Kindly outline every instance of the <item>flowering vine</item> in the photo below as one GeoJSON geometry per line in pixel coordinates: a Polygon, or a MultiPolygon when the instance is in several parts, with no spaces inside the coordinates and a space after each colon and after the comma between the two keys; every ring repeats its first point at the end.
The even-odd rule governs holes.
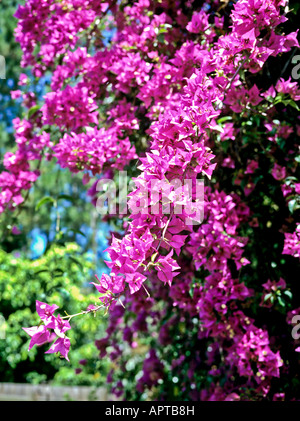
{"type": "MultiPolygon", "coordinates": [[[[142,374],[136,381],[137,393],[158,389],[168,369],[182,380],[182,397],[204,400],[233,400],[274,395],[272,380],[280,377],[280,369],[288,370],[277,345],[259,320],[255,303],[257,292],[251,278],[253,259],[251,238],[244,230],[260,228],[255,205],[251,199],[263,184],[261,169],[268,166],[270,179],[282,192],[282,199],[292,214],[298,203],[299,185],[294,178],[298,161],[296,144],[290,139],[294,131],[292,120],[279,115],[281,106],[297,109],[300,92],[296,82],[281,77],[266,89],[256,82],[270,60],[299,47],[296,31],[285,35],[281,28],[288,20],[288,0],[260,0],[228,2],[222,8],[218,1],[184,2],[171,0],[127,2],[83,0],[29,0],[15,12],[18,22],[16,37],[23,50],[22,66],[31,68],[32,75],[38,79],[52,77],[43,99],[35,98],[24,74],[19,79],[26,117],[14,121],[17,148],[15,153],[7,152],[4,158],[4,170],[0,175],[0,212],[12,211],[25,201],[23,194],[38,180],[41,169],[32,163],[57,159],[57,164],[74,172],[82,172],[84,184],[93,176],[110,174],[111,180],[122,170],[130,167],[135,189],[128,195],[129,212],[123,224],[125,233],[121,239],[113,234],[108,249],[110,274],[101,274],[93,284],[100,294],[100,305],[90,307],[77,315],[94,313],[103,308],[109,313],[107,336],[95,342],[102,358],[107,354],[123,370],[128,352],[136,349],[140,337],[149,335],[148,353],[142,364],[142,374]],[[193,353],[181,352],[180,325],[187,343],[193,353]],[[171,361],[167,360],[164,349],[172,344],[177,349],[171,361]],[[196,186],[202,178],[206,184],[203,197],[199,199],[196,186]],[[284,159],[281,153],[283,141],[290,146],[284,159]],[[231,181],[230,187],[222,185],[222,173],[231,181]],[[190,188],[183,187],[185,180],[189,180],[190,188]]],[[[23,329],[31,336],[29,348],[56,340],[47,352],[58,352],[67,360],[70,344],[66,334],[75,315],[53,316],[58,307],[37,301],[37,310],[42,322],[37,326],[23,329]]],[[[283,255],[299,256],[299,226],[281,224],[284,240],[283,255]]],[[[262,297],[261,308],[269,309],[270,292],[279,287],[277,278],[263,284],[267,293],[262,297]]],[[[115,379],[112,371],[108,379],[117,395],[127,394],[124,379],[115,379]]],[[[280,287],[285,291],[287,283],[280,277],[280,287]]],[[[158,397],[165,398],[163,389],[158,397]]]]}

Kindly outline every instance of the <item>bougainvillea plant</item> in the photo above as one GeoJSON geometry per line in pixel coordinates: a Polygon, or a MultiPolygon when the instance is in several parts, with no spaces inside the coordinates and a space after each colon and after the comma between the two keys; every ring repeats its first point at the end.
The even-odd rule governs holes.
{"type": "MultiPolygon", "coordinates": [[[[22,67],[30,69],[20,75],[20,90],[12,94],[22,98],[26,116],[14,120],[16,151],[5,153],[4,170],[0,176],[0,212],[12,212],[22,204],[25,195],[51,160],[74,173],[82,173],[84,185],[92,183],[87,192],[97,206],[98,180],[111,181],[120,191],[119,174],[126,173],[132,184],[125,213],[118,209],[101,217],[118,221],[121,232],[112,233],[108,249],[110,274],[98,274],[93,283],[100,295],[98,304],[93,303],[79,315],[105,311],[108,315],[107,335],[96,342],[101,358],[110,358],[113,367],[107,379],[116,395],[128,399],[253,400],[299,400],[299,335],[292,335],[293,317],[300,313],[297,272],[300,246],[300,232],[297,223],[300,187],[296,173],[299,162],[300,121],[298,115],[299,85],[286,74],[287,64],[299,46],[294,22],[295,14],[287,0],[212,1],[140,0],[136,2],[108,0],[28,0],[17,11],[16,37],[23,51],[22,67]],[[47,89],[42,99],[36,96],[30,80],[45,79],[47,89]]],[[[31,336],[30,347],[43,344],[57,336],[47,352],[58,352],[68,360],[71,353],[67,334],[74,316],[55,315],[58,307],[37,301],[37,310],[42,322],[37,326],[23,328],[31,336]]]]}

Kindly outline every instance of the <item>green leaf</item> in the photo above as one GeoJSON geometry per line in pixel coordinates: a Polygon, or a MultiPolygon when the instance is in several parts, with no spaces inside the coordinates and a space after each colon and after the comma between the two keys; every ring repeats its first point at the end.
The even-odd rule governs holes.
{"type": "Polygon", "coordinates": [[[225,152],[226,154],[228,149],[229,148],[230,144],[228,141],[223,141],[221,144],[222,147],[225,152]]]}
{"type": "Polygon", "coordinates": [[[46,196],[40,200],[37,204],[35,208],[35,210],[37,210],[42,206],[47,203],[51,203],[50,202],[54,204],[56,203],[55,199],[53,199],[53,198],[49,196],[46,196]]]}
{"type": "Polygon", "coordinates": [[[283,293],[291,299],[292,299],[293,295],[292,295],[291,291],[287,290],[283,292],[283,293]]]}
{"type": "Polygon", "coordinates": [[[64,272],[64,270],[60,268],[55,268],[53,272],[57,272],[63,274],[64,272]]]}
{"type": "Polygon", "coordinates": [[[68,299],[70,297],[70,293],[67,289],[63,288],[58,288],[59,293],[61,294],[64,299],[68,299]]]}
{"type": "Polygon", "coordinates": [[[285,303],[280,296],[278,296],[278,300],[279,304],[283,307],[285,307],[285,303]]]}
{"type": "Polygon", "coordinates": [[[224,116],[217,120],[217,124],[223,124],[221,123],[225,122],[229,120],[232,120],[232,117],[230,116],[224,116]]]}
{"type": "Polygon", "coordinates": [[[288,99],[284,99],[284,96],[281,92],[275,99],[274,105],[275,104],[282,103],[286,106],[290,105],[292,107],[296,109],[298,110],[296,111],[300,111],[299,107],[298,106],[295,101],[290,98],[288,99]]]}
{"type": "Polygon", "coordinates": [[[294,100],[289,100],[288,103],[288,105],[292,106],[294,108],[298,111],[300,111],[300,109],[294,100]]]}
{"type": "Polygon", "coordinates": [[[297,202],[296,198],[291,200],[290,200],[288,204],[289,211],[292,213],[300,206],[297,206],[297,202]]]}
{"type": "Polygon", "coordinates": [[[277,143],[280,148],[280,149],[284,149],[284,148],[286,144],[286,143],[285,139],[281,138],[280,137],[277,141],[277,143]]]}
{"type": "Polygon", "coordinates": [[[75,198],[69,195],[65,194],[61,194],[59,195],[57,200],[58,200],[62,199],[67,200],[73,203],[75,202],[75,198]]]}
{"type": "Polygon", "coordinates": [[[49,272],[49,269],[43,269],[39,270],[33,273],[36,275],[37,275],[44,272],[49,272]]]}
{"type": "Polygon", "coordinates": [[[274,104],[279,104],[277,103],[283,102],[283,94],[279,93],[274,100],[274,104]]]}
{"type": "MultiPolygon", "coordinates": [[[[295,4],[294,2],[292,9],[289,11],[292,13],[296,15],[297,15],[298,11],[300,7],[300,4],[298,3],[295,4]]],[[[292,63],[295,63],[294,58],[292,59],[292,63]]]]}
{"type": "Polygon", "coordinates": [[[40,110],[40,106],[38,105],[34,105],[36,106],[31,107],[28,112],[28,119],[34,114],[38,111],[40,110]]]}
{"type": "Polygon", "coordinates": [[[82,268],[83,268],[83,266],[81,262],[76,258],[72,256],[69,256],[69,259],[74,262],[74,263],[82,268]]]}
{"type": "Polygon", "coordinates": [[[272,293],[267,293],[269,294],[266,294],[264,298],[264,303],[266,301],[272,297],[272,293]]]}
{"type": "Polygon", "coordinates": [[[160,33],[161,34],[158,34],[157,38],[158,42],[163,43],[164,43],[165,37],[164,39],[164,34],[160,33]]]}
{"type": "Polygon", "coordinates": [[[69,232],[73,232],[75,234],[79,234],[86,238],[86,235],[80,230],[69,230],[69,232]]]}

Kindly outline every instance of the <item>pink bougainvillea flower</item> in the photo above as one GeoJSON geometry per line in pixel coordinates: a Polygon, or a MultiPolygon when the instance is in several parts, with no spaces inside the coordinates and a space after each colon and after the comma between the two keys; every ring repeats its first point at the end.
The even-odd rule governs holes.
{"type": "Polygon", "coordinates": [[[72,328],[67,320],[63,320],[61,316],[58,314],[57,318],[53,315],[54,311],[59,307],[56,305],[49,305],[45,303],[38,301],[36,301],[36,306],[37,312],[42,320],[43,320],[45,327],[49,329],[54,329],[55,332],[59,335],[63,334],[63,333],[68,330],[72,328]]]}
{"type": "Polygon", "coordinates": [[[27,75],[23,73],[21,73],[19,77],[19,80],[18,85],[21,86],[22,86],[27,84],[29,80],[27,75]]]}
{"type": "Polygon", "coordinates": [[[244,192],[246,196],[249,196],[251,194],[255,187],[255,184],[251,181],[250,181],[245,185],[244,190],[244,192]]]}
{"type": "Polygon", "coordinates": [[[23,93],[21,92],[23,91],[17,90],[13,91],[11,91],[11,98],[13,99],[17,99],[21,97],[23,93]]]}
{"type": "Polygon", "coordinates": [[[101,294],[107,294],[107,293],[111,294],[116,294],[121,293],[124,289],[124,277],[122,276],[110,276],[106,274],[102,274],[101,278],[100,280],[96,274],[95,276],[97,280],[98,280],[99,284],[91,282],[101,294]]]}
{"type": "Polygon", "coordinates": [[[250,174],[254,173],[254,172],[258,167],[258,162],[254,160],[248,160],[247,167],[245,173],[246,174],[250,174]]]}
{"type": "Polygon", "coordinates": [[[21,231],[17,228],[19,227],[13,226],[11,231],[13,235],[17,235],[21,234],[21,231]]]}
{"type": "Polygon", "coordinates": [[[203,32],[209,28],[208,17],[209,16],[205,13],[206,12],[202,10],[198,13],[194,13],[192,17],[192,19],[189,23],[186,28],[189,32],[194,33],[198,33],[203,32]]]}
{"type": "Polygon", "coordinates": [[[89,306],[88,304],[86,311],[92,311],[96,309],[98,307],[92,304],[90,304],[89,306]]]}
{"type": "Polygon", "coordinates": [[[41,319],[45,322],[50,322],[48,321],[52,320],[53,312],[54,314],[55,310],[59,308],[57,305],[53,304],[54,305],[49,305],[43,302],[41,302],[37,300],[36,303],[36,310],[41,319]]]}
{"type": "Polygon", "coordinates": [[[171,258],[172,254],[173,254],[173,250],[171,250],[171,251],[167,256],[159,258],[155,267],[157,269],[158,273],[158,278],[165,283],[172,284],[172,281],[175,276],[181,272],[173,272],[180,268],[175,260],[171,258]]]}
{"type": "Polygon", "coordinates": [[[275,163],[273,168],[271,172],[272,176],[277,180],[283,180],[286,176],[286,171],[285,167],[283,167],[275,163]]]}
{"type": "Polygon", "coordinates": [[[275,292],[278,290],[276,289],[285,289],[286,287],[286,283],[284,279],[282,278],[280,278],[278,282],[274,281],[271,281],[269,280],[265,283],[261,285],[268,291],[272,291],[271,290],[275,292]]]}
{"type": "Polygon", "coordinates": [[[297,258],[300,258],[300,224],[298,224],[294,233],[284,233],[285,237],[284,242],[284,247],[282,253],[282,254],[286,254],[291,255],[297,258]]]}
{"type": "Polygon", "coordinates": [[[48,329],[43,325],[41,326],[36,326],[28,328],[22,328],[31,338],[31,339],[28,350],[29,350],[35,345],[39,346],[49,342],[50,337],[50,333],[48,329]]]}
{"type": "Polygon", "coordinates": [[[58,316],[53,318],[49,323],[49,325],[46,321],[45,324],[48,328],[50,328],[54,329],[55,333],[59,336],[68,330],[71,329],[70,323],[66,320],[63,320],[61,316],[59,314],[58,316]]]}
{"type": "Polygon", "coordinates": [[[55,353],[60,352],[63,357],[68,361],[69,361],[68,354],[70,347],[70,341],[68,338],[64,337],[65,338],[58,338],[52,345],[49,350],[44,353],[48,354],[51,353],[55,353]]]}
{"type": "Polygon", "coordinates": [[[137,273],[127,273],[126,276],[126,281],[129,285],[131,295],[132,294],[136,292],[141,288],[142,284],[147,278],[147,277],[140,273],[136,272],[137,273]]]}

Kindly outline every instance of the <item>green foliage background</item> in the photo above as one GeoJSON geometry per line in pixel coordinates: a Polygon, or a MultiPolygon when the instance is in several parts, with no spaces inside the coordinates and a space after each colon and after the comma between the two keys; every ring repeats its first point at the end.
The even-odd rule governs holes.
{"type": "MultiPolygon", "coordinates": [[[[30,340],[28,336],[21,328],[39,324],[39,318],[35,309],[35,300],[46,301],[64,308],[68,314],[74,314],[86,309],[89,304],[98,302],[98,298],[89,285],[83,286],[83,280],[89,281],[91,275],[92,263],[88,261],[86,257],[79,254],[80,247],[73,243],[69,243],[65,247],[54,245],[40,258],[33,261],[21,256],[15,256],[0,250],[0,298],[1,306],[0,313],[5,319],[5,339],[0,341],[0,363],[1,381],[10,382],[37,382],[53,380],[56,384],[96,384],[102,380],[99,375],[94,375],[100,368],[100,360],[92,367],[93,363],[89,362],[91,370],[85,369],[85,374],[75,374],[75,369],[80,367],[79,361],[94,355],[96,350],[94,342],[95,338],[103,336],[103,324],[99,313],[96,318],[91,314],[84,317],[79,317],[72,319],[72,328],[68,336],[74,349],[70,360],[71,364],[54,354],[43,354],[52,344],[46,344],[40,347],[35,347],[28,353],[28,347],[30,340]]],[[[101,367],[100,373],[105,374],[105,367],[101,367]]]]}

